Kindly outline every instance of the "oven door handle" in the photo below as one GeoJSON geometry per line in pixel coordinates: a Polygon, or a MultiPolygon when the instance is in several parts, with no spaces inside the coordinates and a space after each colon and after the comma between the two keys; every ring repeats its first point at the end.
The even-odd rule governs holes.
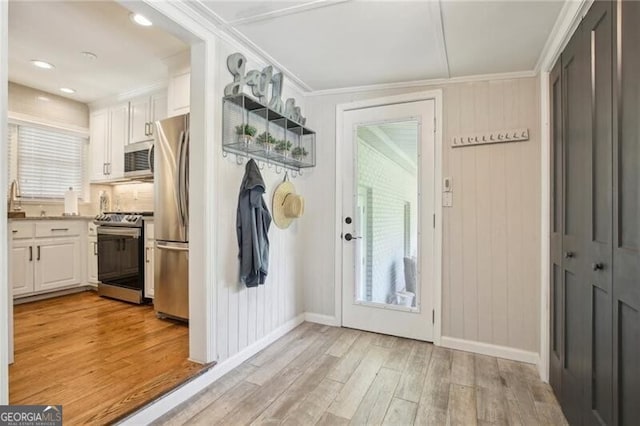
{"type": "Polygon", "coordinates": [[[137,228],[129,228],[121,227],[123,228],[111,227],[97,227],[97,235],[107,235],[129,237],[138,239],[141,235],[141,230],[137,228]]]}

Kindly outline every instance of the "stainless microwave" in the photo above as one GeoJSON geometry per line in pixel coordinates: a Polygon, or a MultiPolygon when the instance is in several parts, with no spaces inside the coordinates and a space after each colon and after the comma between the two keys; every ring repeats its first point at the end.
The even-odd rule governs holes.
{"type": "Polygon", "coordinates": [[[154,146],[153,142],[139,142],[141,143],[130,144],[125,147],[124,162],[124,176],[131,178],[153,178],[153,166],[154,156],[153,154],[154,146]]]}

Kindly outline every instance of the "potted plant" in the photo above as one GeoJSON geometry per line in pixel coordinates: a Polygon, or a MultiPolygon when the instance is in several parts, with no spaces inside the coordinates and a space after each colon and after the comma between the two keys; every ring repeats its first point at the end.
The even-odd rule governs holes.
{"type": "Polygon", "coordinates": [[[257,132],[256,128],[248,124],[241,124],[235,127],[236,133],[238,136],[238,142],[243,143],[246,145],[250,143],[257,132]]]}
{"type": "Polygon", "coordinates": [[[292,149],[291,153],[293,157],[293,158],[299,161],[306,157],[308,153],[304,147],[299,147],[299,146],[292,149]]]}
{"type": "Polygon", "coordinates": [[[266,150],[270,150],[278,141],[270,134],[266,132],[264,132],[257,136],[256,141],[258,144],[264,146],[266,150]]]}
{"type": "Polygon", "coordinates": [[[277,143],[275,147],[275,150],[279,153],[284,156],[288,156],[287,155],[291,149],[292,145],[293,144],[289,141],[285,140],[279,140],[281,141],[277,141],[277,143]]]}

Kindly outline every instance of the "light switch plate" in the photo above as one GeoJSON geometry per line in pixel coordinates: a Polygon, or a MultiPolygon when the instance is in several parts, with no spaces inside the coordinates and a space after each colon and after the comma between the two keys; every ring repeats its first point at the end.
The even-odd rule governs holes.
{"type": "Polygon", "coordinates": [[[444,192],[443,195],[442,203],[443,207],[452,207],[453,198],[452,195],[453,195],[452,192],[444,192]]]}

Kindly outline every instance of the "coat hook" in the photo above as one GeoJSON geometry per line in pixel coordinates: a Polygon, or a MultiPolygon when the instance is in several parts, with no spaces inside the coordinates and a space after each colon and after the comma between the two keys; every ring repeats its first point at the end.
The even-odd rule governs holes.
{"type": "Polygon", "coordinates": [[[275,170],[276,174],[280,174],[282,171],[282,167],[280,167],[276,165],[275,170]]]}
{"type": "Polygon", "coordinates": [[[302,170],[304,169],[300,169],[297,171],[298,175],[298,176],[302,176],[303,174],[302,170]]]}
{"type": "Polygon", "coordinates": [[[259,161],[259,168],[260,170],[264,170],[265,166],[265,163],[263,161],[259,161]]]}
{"type": "Polygon", "coordinates": [[[236,162],[238,165],[242,165],[244,162],[244,157],[239,155],[236,155],[236,162]]]}
{"type": "Polygon", "coordinates": [[[223,149],[223,154],[222,152],[223,158],[227,158],[228,156],[228,155],[227,151],[224,151],[223,149]]]}

